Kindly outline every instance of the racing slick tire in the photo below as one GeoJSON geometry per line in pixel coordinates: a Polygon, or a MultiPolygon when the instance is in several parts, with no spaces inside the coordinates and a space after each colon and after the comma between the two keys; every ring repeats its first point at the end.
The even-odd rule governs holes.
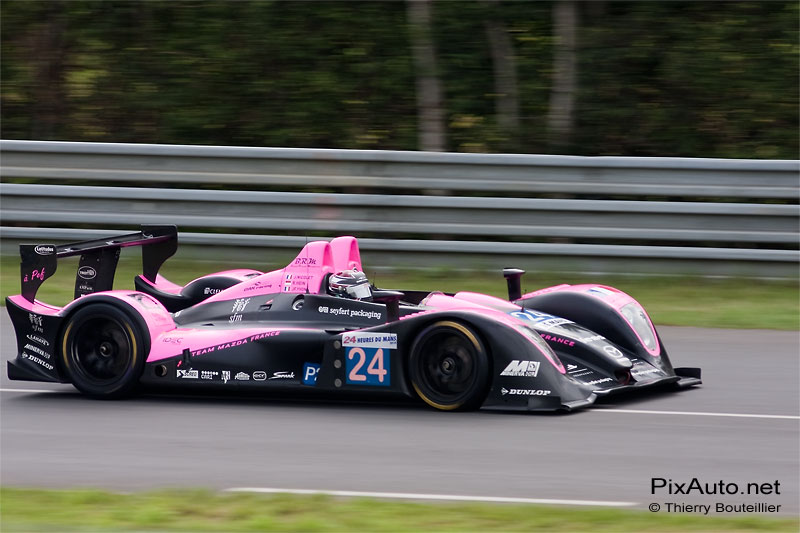
{"type": "Polygon", "coordinates": [[[60,361],[74,386],[80,391],[88,396],[98,399],[117,399],[130,395],[136,388],[144,368],[147,348],[139,322],[129,313],[116,306],[105,303],[91,303],[77,310],[66,322],[60,345],[60,361]]]}
{"type": "Polygon", "coordinates": [[[469,327],[454,321],[439,321],[425,328],[418,336],[412,346],[409,361],[409,375],[412,387],[423,401],[436,409],[448,411],[477,409],[483,402],[488,391],[489,379],[489,357],[480,339],[469,327]]]}

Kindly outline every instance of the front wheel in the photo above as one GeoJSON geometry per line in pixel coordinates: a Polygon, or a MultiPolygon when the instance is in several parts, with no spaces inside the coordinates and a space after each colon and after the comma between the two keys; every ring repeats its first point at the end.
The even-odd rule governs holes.
{"type": "Polygon", "coordinates": [[[452,321],[441,321],[431,325],[422,331],[412,346],[409,362],[409,373],[412,386],[420,398],[429,405],[439,410],[470,410],[478,408],[486,397],[489,381],[489,358],[480,340],[472,330],[463,324],[452,321]]]}
{"type": "Polygon", "coordinates": [[[145,364],[146,348],[139,324],[126,312],[113,305],[102,303],[93,303],[79,309],[68,319],[61,344],[61,361],[75,387],[88,396],[103,399],[113,399],[123,397],[133,392],[137,385],[145,364]]]}

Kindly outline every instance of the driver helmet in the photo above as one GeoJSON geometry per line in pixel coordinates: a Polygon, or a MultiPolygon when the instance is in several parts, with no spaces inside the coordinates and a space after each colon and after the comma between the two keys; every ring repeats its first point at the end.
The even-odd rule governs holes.
{"type": "Polygon", "coordinates": [[[369,281],[364,273],[353,269],[341,271],[331,275],[328,282],[328,290],[330,294],[340,297],[359,300],[366,300],[371,299],[371,291],[369,281]]]}

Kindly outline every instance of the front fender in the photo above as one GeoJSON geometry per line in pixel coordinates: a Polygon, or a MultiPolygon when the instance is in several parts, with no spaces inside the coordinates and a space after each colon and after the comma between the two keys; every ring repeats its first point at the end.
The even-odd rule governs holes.
{"type": "Polygon", "coordinates": [[[482,331],[490,347],[493,362],[491,380],[491,387],[482,407],[489,409],[537,411],[568,410],[590,404],[596,400],[591,388],[582,384],[567,374],[555,353],[545,355],[536,343],[532,341],[517,328],[503,324],[500,328],[496,325],[490,329],[482,331]],[[555,357],[556,365],[550,360],[555,357]]]}
{"type": "Polygon", "coordinates": [[[416,317],[415,320],[435,321],[447,319],[462,322],[475,330],[486,346],[491,358],[490,387],[482,407],[489,409],[537,411],[567,410],[592,403],[595,398],[592,387],[584,385],[568,375],[557,355],[532,327],[515,319],[504,312],[485,308],[480,310],[450,310],[446,312],[435,312],[416,317]]]}
{"type": "Polygon", "coordinates": [[[666,351],[663,346],[654,325],[640,304],[627,294],[611,287],[596,285],[564,285],[527,294],[515,302],[524,308],[540,311],[568,319],[603,336],[636,355],[661,366],[668,363],[666,351]],[[658,361],[662,356],[666,361],[658,361]]]}

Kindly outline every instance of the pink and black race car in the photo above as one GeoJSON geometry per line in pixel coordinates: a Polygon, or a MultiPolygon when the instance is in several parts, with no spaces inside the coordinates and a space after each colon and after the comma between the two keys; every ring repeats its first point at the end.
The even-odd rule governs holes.
{"type": "Polygon", "coordinates": [[[213,387],[220,391],[267,391],[314,390],[338,393],[365,391],[377,398],[388,395],[418,398],[436,409],[571,410],[589,405],[603,395],[660,386],[667,390],[700,384],[699,368],[673,368],[658,334],[647,314],[633,298],[614,288],[598,285],[560,285],[521,295],[521,270],[504,269],[510,300],[469,292],[451,294],[427,291],[378,289],[370,284],[363,272],[357,240],[350,236],[308,243],[287,267],[270,272],[240,269],[208,275],[179,287],[157,273],[178,246],[175,226],[147,225],[138,233],[65,245],[21,245],[22,294],[7,297],[7,307],[17,335],[18,356],[7,364],[10,379],[70,383],[91,398],[117,398],[130,394],[141,385],[213,387]],[[56,271],[58,258],[80,255],[73,301],[62,308],[35,300],[38,287],[56,271]],[[111,290],[121,247],[142,246],[143,274],[135,278],[135,290],[111,290]]]}

